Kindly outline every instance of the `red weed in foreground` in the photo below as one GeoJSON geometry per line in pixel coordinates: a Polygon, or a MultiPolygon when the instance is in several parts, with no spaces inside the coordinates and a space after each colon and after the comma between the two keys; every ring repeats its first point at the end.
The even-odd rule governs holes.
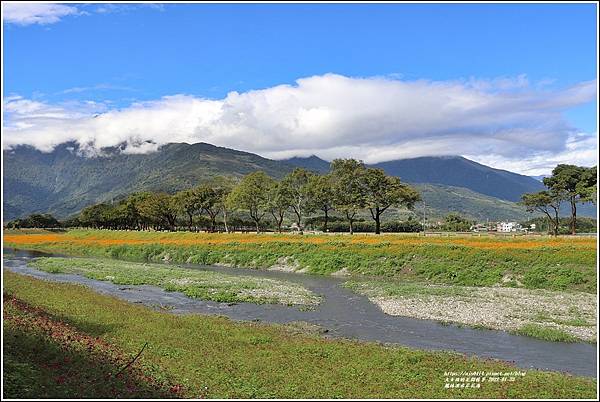
{"type": "Polygon", "coordinates": [[[102,389],[113,397],[135,397],[139,394],[150,394],[157,397],[168,398],[182,397],[184,389],[180,384],[166,384],[145,373],[144,367],[136,361],[129,365],[132,361],[132,357],[124,353],[118,348],[99,337],[89,335],[79,330],[72,325],[54,317],[41,308],[33,306],[11,295],[4,294],[4,323],[12,326],[27,334],[32,334],[43,337],[67,353],[72,352],[84,354],[86,360],[90,362],[90,373],[81,373],[81,366],[74,365],[72,357],[66,356],[58,361],[40,363],[41,367],[56,373],[54,380],[57,384],[71,387],[75,385],[74,393],[79,397],[92,396],[93,389],[102,389]],[[115,385],[121,385],[118,390],[115,385]]]}

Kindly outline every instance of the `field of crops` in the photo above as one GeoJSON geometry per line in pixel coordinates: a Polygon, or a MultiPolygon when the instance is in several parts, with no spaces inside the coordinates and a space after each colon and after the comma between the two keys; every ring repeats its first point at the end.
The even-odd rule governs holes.
{"type": "Polygon", "coordinates": [[[4,233],[4,246],[41,250],[83,256],[107,257],[136,261],[176,262],[206,264],[221,264],[251,268],[277,268],[319,274],[344,274],[411,280],[432,283],[468,286],[503,286],[536,289],[581,291],[591,293],[596,293],[596,238],[574,237],[524,237],[512,238],[463,236],[447,237],[421,237],[414,235],[357,235],[223,234],[82,230],[73,230],[59,233],[31,231],[27,232],[9,231],[4,233]]]}

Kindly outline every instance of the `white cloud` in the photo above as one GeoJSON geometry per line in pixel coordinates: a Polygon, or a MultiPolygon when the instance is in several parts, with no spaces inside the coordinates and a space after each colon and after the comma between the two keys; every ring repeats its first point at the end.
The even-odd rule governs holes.
{"type": "Polygon", "coordinates": [[[64,17],[71,15],[90,15],[91,13],[106,14],[132,12],[144,8],[160,11],[164,11],[166,7],[162,4],[118,4],[104,3],[97,7],[92,8],[92,4],[81,4],[76,7],[72,5],[52,3],[39,3],[19,1],[2,3],[3,22],[10,23],[23,26],[27,25],[38,24],[44,25],[57,23],[64,17]]]}
{"type": "Polygon", "coordinates": [[[95,12],[101,14],[125,13],[138,10],[144,8],[162,12],[165,11],[165,5],[157,3],[128,4],[118,3],[103,3],[94,9],[95,12]]]}
{"type": "Polygon", "coordinates": [[[134,91],[134,89],[130,87],[110,84],[98,84],[93,86],[76,87],[68,88],[57,93],[60,94],[67,94],[87,92],[94,91],[102,91],[106,90],[111,91],[134,91]]]}
{"type": "Polygon", "coordinates": [[[58,22],[63,17],[70,15],[77,15],[81,13],[76,7],[62,4],[42,3],[10,2],[12,3],[2,3],[3,18],[3,22],[11,23],[20,25],[43,24],[52,24],[58,22]]]}
{"type": "Polygon", "coordinates": [[[137,103],[123,109],[107,109],[102,103],[55,105],[23,99],[5,99],[5,147],[26,143],[46,151],[67,140],[76,140],[94,154],[99,148],[127,143],[127,152],[149,152],[168,142],[204,142],[258,153],[266,157],[281,158],[314,154],[327,159],[338,157],[356,157],[370,163],[401,158],[431,155],[469,155],[478,160],[493,160],[521,171],[553,156],[571,157],[576,164],[582,157],[580,137],[561,115],[564,110],[596,98],[596,81],[584,82],[563,90],[551,91],[530,85],[524,75],[513,79],[450,81],[402,81],[387,77],[357,78],[328,74],[299,79],[294,85],[283,85],[243,93],[231,92],[224,99],[212,100],[186,95],[169,96],[153,101],[137,103]]]}
{"type": "Polygon", "coordinates": [[[566,141],[564,150],[556,153],[548,152],[533,153],[528,155],[523,155],[519,158],[510,158],[498,155],[464,155],[468,158],[487,165],[502,169],[533,176],[549,174],[557,164],[574,164],[591,167],[598,165],[598,146],[597,133],[593,134],[585,133],[577,133],[569,136],[566,141]]]}

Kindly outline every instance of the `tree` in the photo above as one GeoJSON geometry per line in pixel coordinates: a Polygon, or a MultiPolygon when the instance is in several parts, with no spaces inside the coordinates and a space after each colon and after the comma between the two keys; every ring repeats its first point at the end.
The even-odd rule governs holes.
{"type": "Polygon", "coordinates": [[[156,227],[162,229],[166,228],[173,231],[176,228],[178,207],[173,197],[165,193],[146,193],[140,206],[143,215],[149,219],[156,227]]]}
{"type": "Polygon", "coordinates": [[[187,216],[188,220],[188,230],[192,232],[193,220],[194,216],[198,214],[202,209],[202,200],[199,189],[188,189],[176,193],[173,197],[173,201],[178,211],[183,213],[187,216]]]}
{"type": "Polygon", "coordinates": [[[285,216],[285,212],[290,208],[290,198],[288,193],[284,185],[280,182],[281,183],[274,183],[268,194],[267,208],[269,212],[273,217],[279,233],[283,232],[282,231],[282,224],[285,216]]]}
{"type": "Polygon", "coordinates": [[[381,216],[389,207],[403,205],[411,209],[420,198],[419,193],[410,187],[402,183],[398,177],[387,176],[382,169],[372,168],[368,168],[363,176],[365,191],[365,203],[370,212],[372,218],[375,222],[375,233],[380,235],[381,227],[381,216]]]}
{"type": "Polygon", "coordinates": [[[596,184],[596,175],[589,171],[591,169],[574,165],[560,164],[554,168],[550,177],[544,178],[543,182],[546,187],[555,194],[560,194],[564,196],[564,200],[569,202],[571,209],[571,234],[576,234],[577,203],[584,202],[590,199],[590,192],[596,184]]]}
{"type": "Polygon", "coordinates": [[[199,186],[196,190],[200,202],[199,204],[202,211],[209,215],[210,219],[210,227],[209,231],[214,232],[216,224],[216,219],[221,209],[221,205],[220,201],[222,196],[221,191],[222,193],[223,189],[219,187],[214,188],[208,184],[199,186]]]}
{"type": "Polygon", "coordinates": [[[216,176],[207,183],[215,192],[216,202],[215,207],[221,211],[223,218],[224,227],[226,232],[229,233],[228,220],[228,212],[233,208],[229,200],[229,195],[237,183],[235,178],[224,176],[216,176]]]}
{"type": "Polygon", "coordinates": [[[302,220],[305,214],[310,213],[310,207],[311,205],[309,196],[308,185],[310,179],[314,174],[302,168],[296,168],[280,182],[282,196],[286,197],[291,208],[296,217],[296,222],[301,233],[303,229],[303,222],[302,220]]]}
{"type": "Polygon", "coordinates": [[[228,212],[231,208],[231,207],[228,201],[229,199],[229,195],[233,190],[237,183],[234,178],[221,176],[213,179],[212,182],[212,186],[217,190],[217,194],[219,198],[219,203],[221,207],[221,211],[223,214],[223,224],[225,227],[225,232],[229,234],[229,228],[227,225],[227,218],[228,212]]]}
{"type": "Polygon", "coordinates": [[[548,219],[549,225],[552,229],[552,234],[557,237],[559,229],[559,211],[561,202],[564,198],[564,196],[550,191],[542,191],[537,193],[531,193],[523,194],[520,204],[524,206],[528,212],[540,212],[545,214],[548,219]]]}
{"type": "Polygon", "coordinates": [[[142,230],[142,221],[140,212],[137,203],[137,195],[133,194],[122,201],[122,205],[123,213],[125,220],[127,228],[131,229],[135,229],[142,230]]]}
{"type": "Polygon", "coordinates": [[[324,214],[324,220],[323,231],[327,232],[328,230],[329,212],[333,210],[334,196],[333,185],[331,175],[314,175],[309,178],[307,189],[311,210],[321,210],[324,214]]]}
{"type": "Polygon", "coordinates": [[[471,227],[472,223],[471,221],[463,217],[456,213],[449,213],[445,218],[444,223],[442,226],[442,230],[447,231],[458,232],[462,232],[469,231],[471,227]]]}
{"type": "Polygon", "coordinates": [[[585,168],[581,176],[581,179],[577,185],[576,190],[580,194],[580,198],[581,202],[590,202],[597,205],[597,167],[595,166],[591,168],[585,168]]]}
{"type": "Polygon", "coordinates": [[[139,225],[140,230],[148,230],[150,226],[154,224],[154,218],[151,214],[150,206],[150,198],[152,197],[152,193],[148,192],[143,192],[139,193],[135,193],[128,197],[128,202],[130,202],[135,209],[139,225]]]}
{"type": "Polygon", "coordinates": [[[260,233],[260,223],[266,212],[268,201],[268,194],[273,185],[274,180],[261,171],[247,174],[236,187],[232,191],[229,196],[229,202],[236,207],[247,211],[255,224],[257,233],[260,233]]]}
{"type": "Polygon", "coordinates": [[[331,174],[334,192],[335,196],[334,201],[334,207],[339,211],[344,213],[349,223],[349,231],[352,235],[354,231],[353,225],[356,215],[360,209],[364,208],[366,201],[364,183],[363,177],[365,174],[366,169],[363,163],[354,159],[336,159],[331,164],[331,174]]]}
{"type": "Polygon", "coordinates": [[[61,226],[60,222],[56,219],[50,214],[32,214],[24,218],[14,220],[7,223],[7,227],[15,229],[22,228],[57,228],[61,226]]]}
{"type": "Polygon", "coordinates": [[[109,222],[110,218],[109,214],[111,209],[111,205],[104,203],[100,203],[85,208],[81,213],[80,218],[82,222],[86,225],[90,226],[97,229],[105,229],[109,227],[109,222]]]}
{"type": "Polygon", "coordinates": [[[121,200],[116,204],[111,206],[111,207],[108,211],[108,224],[111,229],[118,229],[120,230],[128,228],[130,225],[126,200],[121,200]]]}

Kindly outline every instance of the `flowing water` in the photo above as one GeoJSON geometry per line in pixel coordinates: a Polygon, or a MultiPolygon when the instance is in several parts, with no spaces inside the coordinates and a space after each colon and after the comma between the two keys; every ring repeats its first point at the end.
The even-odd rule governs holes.
{"type": "Polygon", "coordinates": [[[365,297],[342,287],[343,279],[321,276],[262,270],[186,264],[186,268],[213,271],[230,274],[279,279],[298,283],[323,297],[322,303],[312,310],[278,305],[261,305],[249,303],[221,303],[192,299],[176,292],[167,292],[155,286],[126,286],[88,279],[82,276],[69,274],[51,274],[34,269],[27,265],[31,259],[41,256],[53,256],[49,254],[20,250],[4,249],[4,268],[14,272],[48,280],[84,284],[98,292],[155,308],[166,308],[173,313],[199,313],[225,316],[235,320],[258,321],[277,323],[286,323],[302,321],[318,325],[327,331],[327,336],[396,344],[420,349],[453,351],[485,358],[493,358],[512,362],[518,367],[568,372],[577,375],[596,377],[596,345],[584,343],[564,343],[548,342],[527,337],[514,335],[501,331],[474,329],[444,324],[433,321],[386,315],[365,297]]]}

